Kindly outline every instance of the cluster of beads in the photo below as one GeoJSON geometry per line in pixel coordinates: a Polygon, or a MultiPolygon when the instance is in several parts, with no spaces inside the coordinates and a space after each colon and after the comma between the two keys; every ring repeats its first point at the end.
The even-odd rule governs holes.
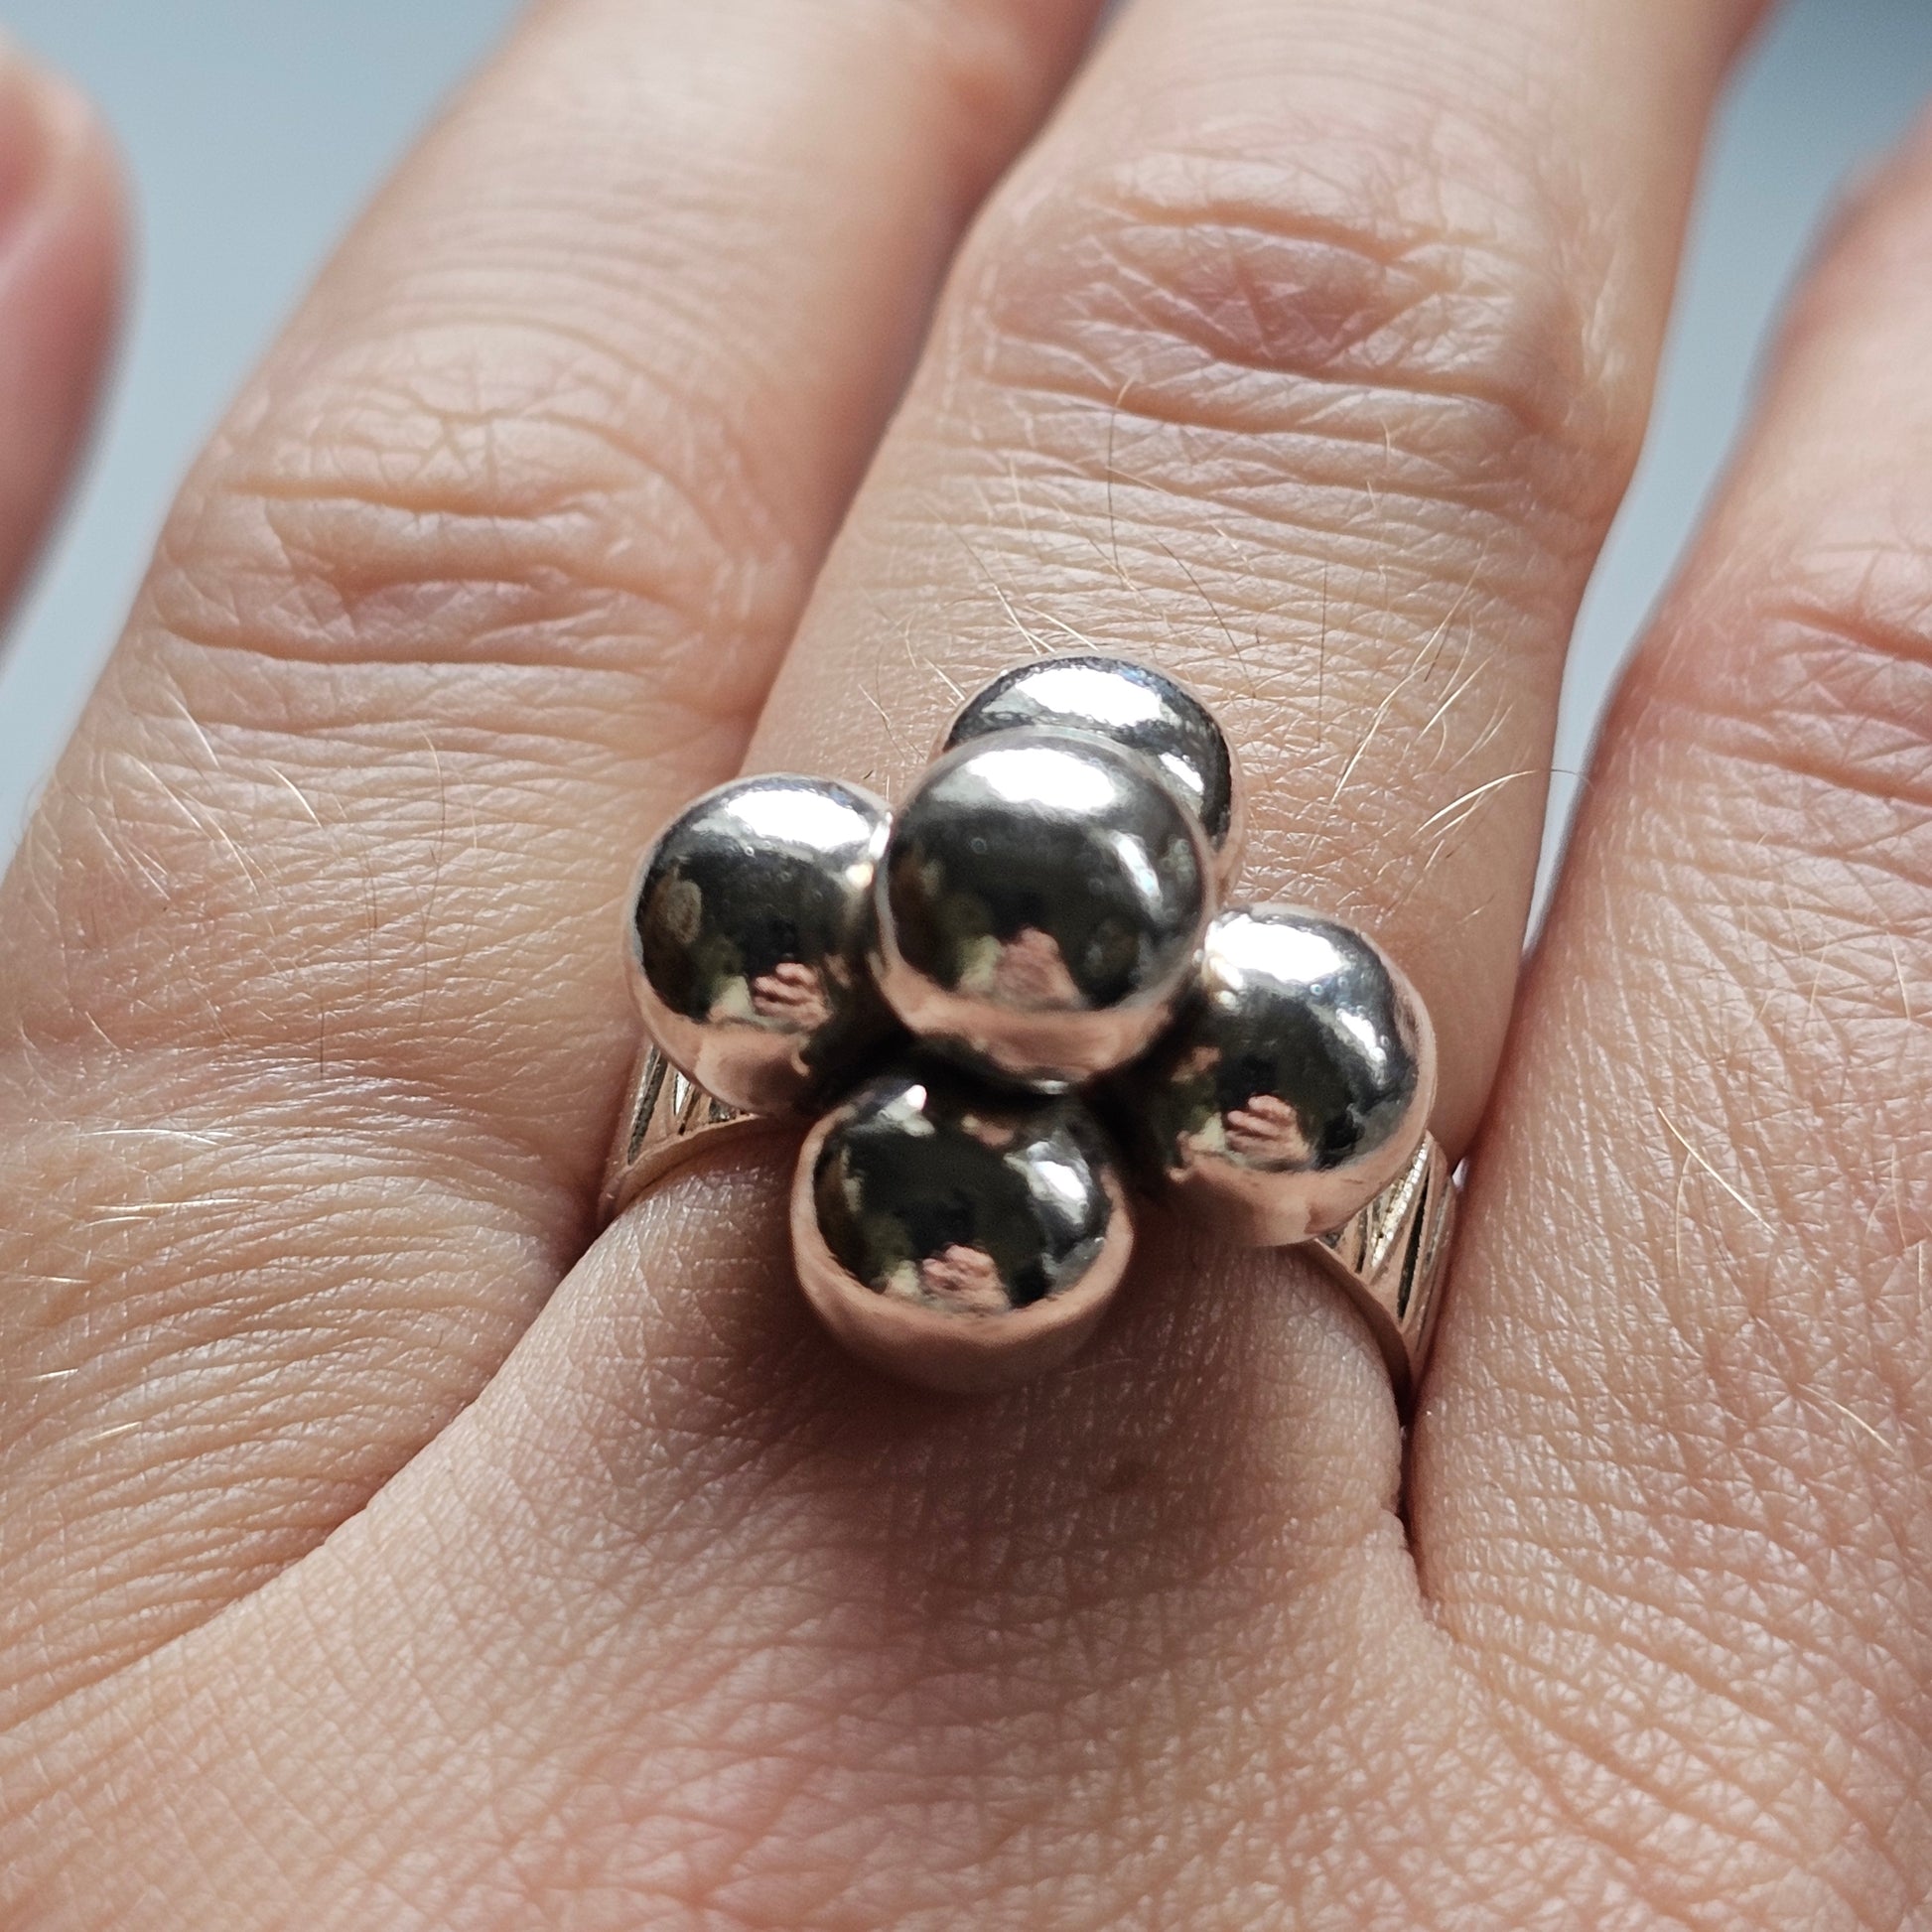
{"type": "Polygon", "coordinates": [[[1052,1366],[1084,1341],[1123,1276],[1133,1243],[1129,1173],[1234,1240],[1271,1247],[1332,1234],[1414,1160],[1434,1094],[1435,1046],[1424,1010],[1389,959],[1349,925],[1298,907],[1226,902],[1238,869],[1242,812],[1236,763],[1213,716],[1178,684],[1136,663],[1091,656],[1043,659],[1009,672],[965,705],[897,813],[857,786],[787,774],[744,778],[697,799],[663,832],[644,863],[631,923],[634,982],[648,1032],[667,1059],[721,1104],[757,1114],[816,1117],[796,1167],[790,1225],[800,1284],[833,1332],[864,1357],[907,1379],[957,1391],[998,1387],[1052,1366]]]}

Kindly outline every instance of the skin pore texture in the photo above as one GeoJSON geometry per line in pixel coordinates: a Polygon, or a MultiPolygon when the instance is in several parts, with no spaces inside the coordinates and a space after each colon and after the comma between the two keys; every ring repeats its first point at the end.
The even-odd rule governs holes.
{"type": "MultiPolygon", "coordinates": [[[[1520,969],[1564,647],[1639,443],[1707,117],[1758,9],[1739,0],[1133,0],[1103,27],[1083,0],[547,0],[438,123],[324,275],[186,484],[122,642],[0,894],[0,1926],[8,1931],[871,1932],[873,1928],[1791,1928],[1905,1932],[1932,1886],[1932,1330],[1925,1276],[1932,1065],[1932,139],[1916,140],[1847,214],[1795,312],[1751,436],[1609,718],[1546,934],[1520,969]],[[1121,1310],[1071,1367],[993,1401],[917,1395],[841,1357],[804,1311],[786,1256],[782,1146],[701,1160],[599,1234],[597,1176],[635,1035],[615,935],[636,852],[685,798],[739,770],[799,768],[901,794],[963,691],[1035,652],[1125,651],[1187,678],[1242,747],[1256,894],[1315,903],[1372,931],[1428,1001],[1444,1052],[1436,1131],[1471,1164],[1450,1302],[1415,1428],[1405,1437],[1367,1332],[1293,1254],[1235,1255],[1150,1216],[1121,1310]]],[[[17,583],[83,426],[119,258],[112,166],[83,110],[11,55],[0,61],[0,389],[34,405],[0,460],[0,571],[17,583]]]]}

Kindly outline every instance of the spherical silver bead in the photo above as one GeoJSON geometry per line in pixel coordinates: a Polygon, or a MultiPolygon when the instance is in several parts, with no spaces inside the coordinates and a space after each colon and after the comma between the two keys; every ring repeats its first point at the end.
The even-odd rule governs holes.
{"type": "Polygon", "coordinates": [[[892,1027],[866,964],[872,938],[875,874],[891,823],[884,803],[856,787],[818,778],[769,774],[729,783],[692,802],[661,834],[644,863],[631,920],[633,982],[648,1031],[668,1059],[720,1101],[760,1114],[808,1105],[892,1027]]]}
{"type": "Polygon", "coordinates": [[[1272,906],[1224,911],[1207,931],[1196,990],[1153,1051],[1116,1081],[1113,1097],[1139,1157],[1167,1182],[1181,1209],[1231,1238],[1253,1245],[1286,1245],[1337,1229],[1399,1174],[1422,1140],[1435,1095],[1436,1060],[1433,1031],[1420,1000],[1380,949],[1348,925],[1302,909],[1272,906]]]}
{"type": "Polygon", "coordinates": [[[949,726],[940,746],[941,754],[975,739],[1014,729],[1060,729],[1106,738],[1152,758],[1202,821],[1221,881],[1230,880],[1240,857],[1242,809],[1239,771],[1228,741],[1209,710],[1180,684],[1159,672],[1132,661],[1099,655],[1068,655],[1026,662],[1007,671],[966,702],[949,726]]]}
{"type": "Polygon", "coordinates": [[[902,802],[878,879],[880,984],[904,1024],[952,1057],[1015,1081],[1051,1091],[1117,1067],[1140,1053],[1172,1017],[1185,987],[1213,904],[1211,862],[1199,820],[1152,761],[1105,740],[1065,732],[1020,731],[972,740],[934,764],[902,802]]]}
{"type": "Polygon", "coordinates": [[[800,1282],[818,1313],[847,1347],[879,1368],[926,1386],[967,1394],[1004,1387],[1055,1366],[1086,1338],[1122,1279],[1134,1238],[1117,1164],[1097,1119],[1077,1098],[992,1091],[955,1069],[912,1061],[872,1078],[816,1126],[800,1154],[791,1200],[792,1243],[800,1282]]]}

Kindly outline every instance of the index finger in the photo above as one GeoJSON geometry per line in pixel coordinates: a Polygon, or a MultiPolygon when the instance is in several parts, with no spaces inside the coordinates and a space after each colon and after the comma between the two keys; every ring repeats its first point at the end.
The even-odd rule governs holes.
{"type": "Polygon", "coordinates": [[[537,10],[376,204],[232,414],[178,505],[137,612],[0,896],[0,1264],[17,1284],[0,1309],[8,1497],[0,1696],[30,1703],[196,1618],[310,1547],[473,1396],[577,1252],[630,1039],[629,1006],[612,943],[618,897],[652,823],[736,763],[814,571],[898,383],[954,233],[1082,44],[1087,0],[556,1],[537,10]]]}

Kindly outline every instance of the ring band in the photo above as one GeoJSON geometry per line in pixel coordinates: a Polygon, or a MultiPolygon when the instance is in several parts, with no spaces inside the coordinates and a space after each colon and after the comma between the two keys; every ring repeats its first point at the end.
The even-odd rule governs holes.
{"type": "Polygon", "coordinates": [[[1427,1134],[1408,1170],[1335,1231],[1304,1244],[1347,1293],[1383,1353],[1399,1405],[1406,1415],[1413,1408],[1434,1335],[1452,1241],[1458,1196],[1449,1160],[1433,1134],[1427,1134]]]}
{"type": "MultiPolygon", "coordinates": [[[[1411,1409],[1432,1342],[1452,1240],[1458,1198],[1449,1162],[1432,1133],[1427,1135],[1403,1173],[1337,1230],[1300,1244],[1349,1297],[1383,1355],[1400,1407],[1411,1409]]],[[[727,1107],[670,1064],[659,1048],[646,1041],[636,1060],[604,1180],[599,1211],[604,1225],[616,1219],[686,1162],[700,1155],[762,1137],[783,1126],[783,1120],[727,1107]]]]}
{"type": "Polygon", "coordinates": [[[1235,899],[1244,817],[1237,756],[1205,705],[1162,673],[1119,659],[1081,655],[1022,663],[963,704],[924,774],[894,807],[857,786],[795,774],[749,775],[692,801],[647,853],[627,918],[629,970],[649,1044],[634,1068],[601,1197],[607,1220],[688,1158],[787,1120],[809,1125],[793,1173],[788,1227],[799,1286],[837,1339],[887,1372],[945,1391],[990,1391],[1055,1366],[1084,1342],[1122,1282],[1135,1240],[1136,1193],[1155,1193],[1219,1237],[1251,1247],[1306,1247],[1356,1304],[1385,1358],[1399,1401],[1413,1404],[1442,1297],[1457,1196],[1447,1156],[1426,1131],[1438,1078],[1435,1034],[1419,994],[1370,936],[1318,908],[1235,899]]]}
{"type": "Polygon", "coordinates": [[[782,1124],[780,1120],[726,1106],[673,1066],[657,1046],[646,1041],[633,1067],[617,1133],[607,1165],[600,1200],[600,1223],[609,1225],[668,1173],[696,1155],[765,1134],[782,1124]]]}

